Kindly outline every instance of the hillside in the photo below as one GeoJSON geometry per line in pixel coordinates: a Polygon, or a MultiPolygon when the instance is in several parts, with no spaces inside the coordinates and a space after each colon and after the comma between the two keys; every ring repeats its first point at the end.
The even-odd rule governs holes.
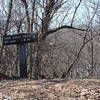
{"type": "Polygon", "coordinates": [[[74,79],[76,80],[68,79],[53,79],[45,80],[47,79],[41,80],[28,80],[25,79],[21,80],[13,80],[15,81],[9,80],[10,81],[5,80],[1,81],[0,84],[0,100],[100,100],[100,80],[94,79],[74,79]]]}

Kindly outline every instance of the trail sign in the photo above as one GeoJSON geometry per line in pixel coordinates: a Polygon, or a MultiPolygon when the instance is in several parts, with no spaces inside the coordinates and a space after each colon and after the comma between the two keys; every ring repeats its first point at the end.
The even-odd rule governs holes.
{"type": "Polygon", "coordinates": [[[19,33],[21,34],[8,35],[4,35],[3,38],[3,45],[12,45],[17,44],[18,55],[19,65],[19,69],[18,67],[19,70],[20,78],[27,78],[27,70],[26,55],[26,43],[35,42],[37,42],[38,41],[37,34],[33,33],[19,33]]]}
{"type": "Polygon", "coordinates": [[[19,33],[21,34],[8,35],[4,35],[3,38],[3,45],[10,45],[19,44],[32,42],[36,42],[37,40],[37,34],[33,33],[35,34],[31,33],[19,33]]]}

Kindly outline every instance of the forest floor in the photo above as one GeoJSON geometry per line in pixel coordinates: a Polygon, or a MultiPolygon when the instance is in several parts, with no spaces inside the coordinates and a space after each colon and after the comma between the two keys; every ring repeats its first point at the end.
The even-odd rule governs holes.
{"type": "Polygon", "coordinates": [[[25,79],[21,80],[2,80],[0,83],[0,100],[100,100],[100,80],[94,79],[50,79],[36,80],[32,80],[25,79]]]}

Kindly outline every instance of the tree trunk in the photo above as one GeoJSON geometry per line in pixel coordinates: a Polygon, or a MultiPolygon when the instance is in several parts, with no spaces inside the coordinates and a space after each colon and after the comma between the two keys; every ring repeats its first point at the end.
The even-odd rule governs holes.
{"type": "Polygon", "coordinates": [[[41,40],[43,41],[38,42],[36,45],[37,50],[36,55],[35,63],[34,70],[34,78],[37,79],[41,78],[45,78],[46,77],[42,75],[41,72],[42,66],[41,68],[43,54],[43,46],[45,41],[41,40]]]}

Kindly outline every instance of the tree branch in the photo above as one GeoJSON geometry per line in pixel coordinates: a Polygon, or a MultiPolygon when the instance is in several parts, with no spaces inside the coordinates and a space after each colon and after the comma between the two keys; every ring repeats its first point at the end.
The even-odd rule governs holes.
{"type": "Polygon", "coordinates": [[[59,27],[55,29],[50,30],[49,29],[47,33],[43,35],[42,39],[46,39],[46,37],[50,34],[52,34],[62,29],[66,29],[66,28],[78,30],[83,31],[88,31],[84,29],[77,28],[70,26],[65,25],[60,27],[59,27]]]}
{"type": "Polygon", "coordinates": [[[73,67],[73,66],[76,62],[79,57],[81,52],[87,43],[89,42],[94,38],[100,35],[100,33],[97,34],[93,36],[85,42],[83,44],[79,50],[77,55],[73,62],[71,63],[67,71],[63,73],[62,78],[65,78],[67,74],[67,78],[68,77],[70,72],[73,67]]]}
{"type": "Polygon", "coordinates": [[[8,35],[7,34],[8,29],[11,16],[11,13],[13,4],[13,0],[11,0],[9,4],[9,8],[8,15],[5,28],[4,33],[4,35],[8,35]]]}
{"type": "Polygon", "coordinates": [[[79,7],[82,1],[83,0],[80,0],[79,4],[78,5],[75,9],[75,12],[74,12],[71,24],[72,27],[73,25],[73,24],[76,12],[77,12],[77,10],[79,7]]]}

